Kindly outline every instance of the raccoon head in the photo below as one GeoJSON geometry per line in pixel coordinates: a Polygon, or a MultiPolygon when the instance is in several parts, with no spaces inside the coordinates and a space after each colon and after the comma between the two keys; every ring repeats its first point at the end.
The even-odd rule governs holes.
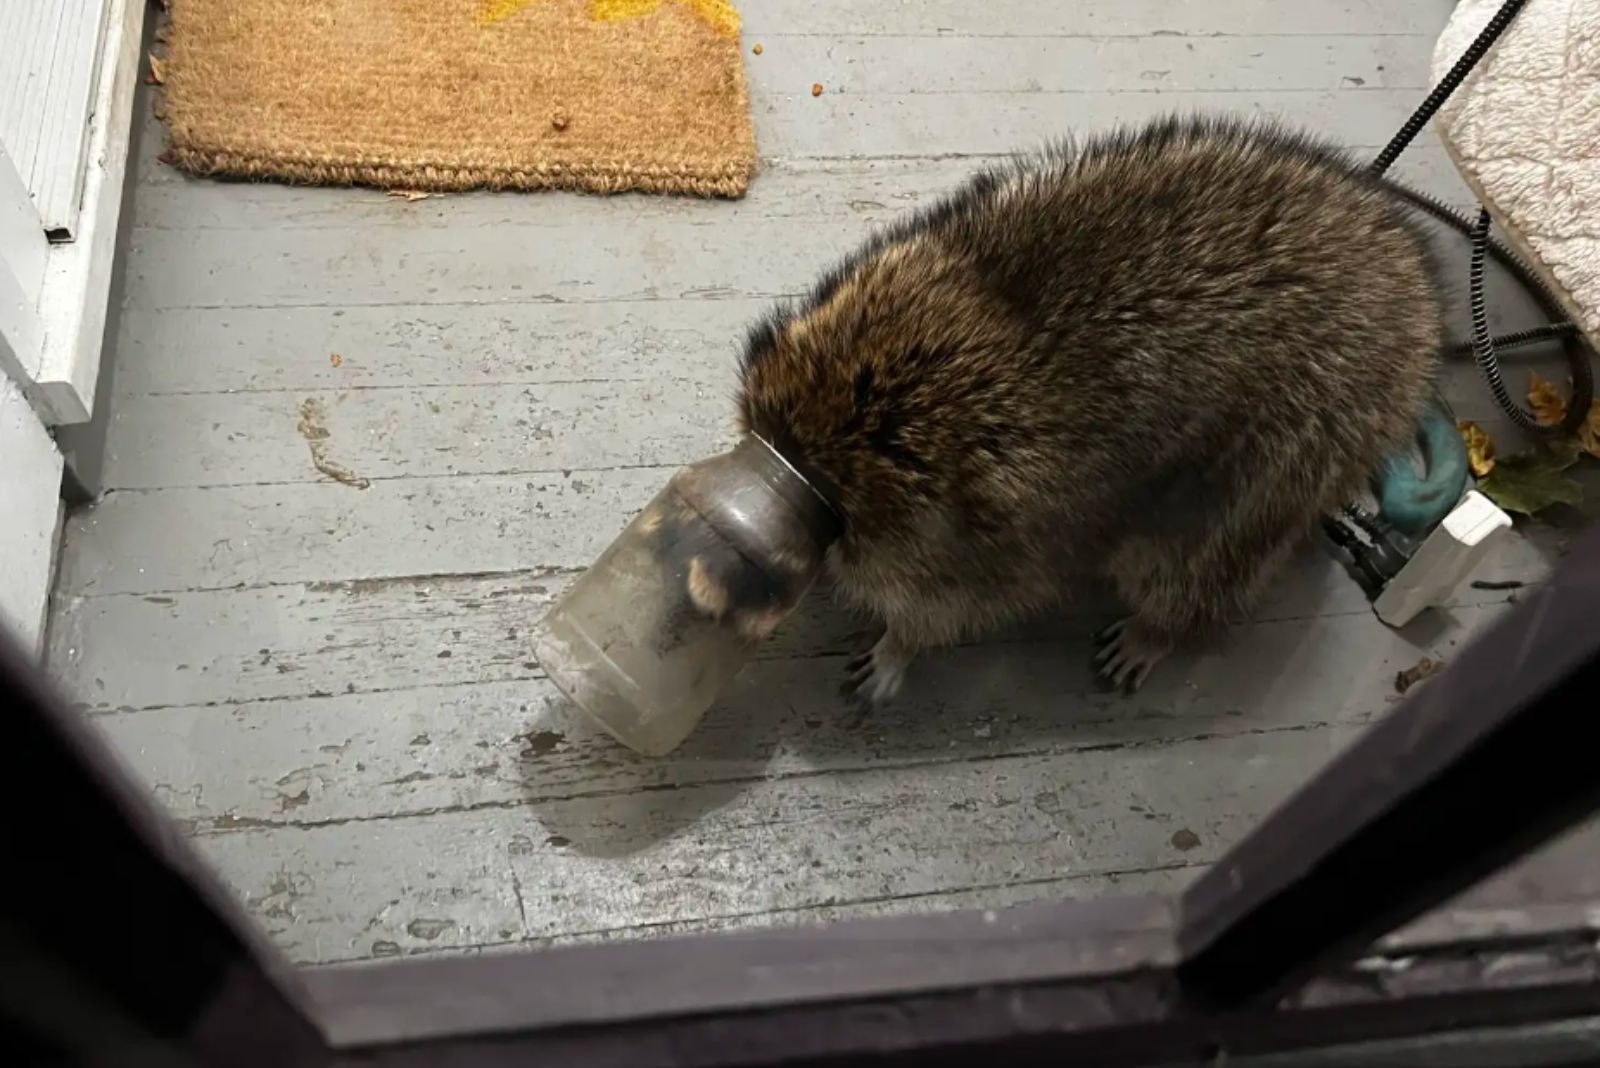
{"type": "Polygon", "coordinates": [[[886,509],[917,512],[958,495],[952,487],[974,463],[999,461],[1004,437],[1022,430],[1023,391],[1014,370],[1026,330],[984,289],[981,277],[927,239],[912,238],[869,251],[828,278],[804,304],[774,313],[751,330],[743,361],[739,397],[740,429],[758,434],[817,474],[850,528],[879,524],[886,509]]]}

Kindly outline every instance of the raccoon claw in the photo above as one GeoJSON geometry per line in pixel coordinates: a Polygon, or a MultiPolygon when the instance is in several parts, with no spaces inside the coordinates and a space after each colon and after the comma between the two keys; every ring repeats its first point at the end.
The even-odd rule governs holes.
{"type": "Polygon", "coordinates": [[[1099,648],[1094,657],[1098,678],[1110,688],[1131,695],[1143,685],[1154,667],[1170,650],[1168,643],[1150,638],[1130,620],[1124,619],[1114,623],[1094,636],[1099,648]]]}
{"type": "Polygon", "coordinates": [[[900,690],[911,658],[899,652],[898,646],[886,637],[878,641],[869,651],[852,658],[846,665],[847,677],[840,692],[863,712],[889,702],[900,690]]]}
{"type": "Polygon", "coordinates": [[[1092,640],[1098,650],[1102,650],[1111,643],[1123,632],[1130,622],[1130,617],[1124,617],[1093,633],[1092,640]]]}

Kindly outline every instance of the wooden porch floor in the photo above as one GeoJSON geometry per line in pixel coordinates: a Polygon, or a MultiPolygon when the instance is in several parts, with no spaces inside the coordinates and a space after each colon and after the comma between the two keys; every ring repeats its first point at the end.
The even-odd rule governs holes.
{"type": "MultiPolygon", "coordinates": [[[[1391,702],[1395,673],[1426,655],[1445,656],[1502,610],[1509,593],[1474,590],[1401,634],[1387,630],[1321,548],[1309,548],[1248,626],[1167,666],[1134,700],[1095,693],[1088,668],[1090,613],[930,659],[899,704],[863,725],[845,717],[835,695],[853,627],[821,605],[778,638],[678,754],[638,760],[566,715],[529,653],[528,631],[545,605],[678,466],[729,442],[732,364],[744,326],[774,297],[796,291],[873,227],[949,188],[984,158],[1072,130],[1195,107],[1283,113],[1372,155],[1423,96],[1429,55],[1451,4],[1372,0],[854,3],[849,0],[748,0],[745,35],[764,170],[744,202],[472,194],[408,202],[369,192],[195,182],[156,162],[163,131],[150,119],[143,130],[115,361],[108,494],[69,519],[51,629],[50,663],[295,960],[313,962],[1016,901],[1179,886],[1391,702]]],[[[1404,157],[1399,173],[1438,192],[1465,197],[1431,136],[1404,157]]],[[[1486,578],[1533,580],[1544,572],[1551,548],[1513,538],[1486,578]]],[[[1489,416],[1487,396],[1464,369],[1450,379],[1464,415],[1489,416]]]]}

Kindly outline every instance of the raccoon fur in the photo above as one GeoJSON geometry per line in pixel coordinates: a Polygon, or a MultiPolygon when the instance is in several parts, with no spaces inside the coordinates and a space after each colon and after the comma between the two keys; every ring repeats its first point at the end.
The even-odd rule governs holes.
{"type": "Polygon", "coordinates": [[[777,310],[751,331],[741,363],[738,420],[801,463],[839,510],[845,531],[828,556],[828,573],[842,598],[883,622],[883,637],[852,665],[851,689],[868,704],[891,698],[919,650],[958,641],[1054,607],[1086,584],[1108,579],[1130,614],[1106,632],[1096,661],[1106,682],[1131,691],[1173,646],[1246,613],[1265,582],[1325,513],[1351,498],[1382,459],[1412,438],[1443,346],[1442,297],[1423,228],[1379,184],[1337,149],[1281,127],[1217,119],[1175,119],[1054,148],[978,175],[943,200],[874,236],[797,303],[777,310]]]}

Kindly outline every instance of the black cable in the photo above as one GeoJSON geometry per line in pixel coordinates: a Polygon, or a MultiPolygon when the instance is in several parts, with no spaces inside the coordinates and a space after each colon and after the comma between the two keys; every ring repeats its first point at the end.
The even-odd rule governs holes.
{"type": "MultiPolygon", "coordinates": [[[[1566,435],[1574,434],[1586,423],[1593,400],[1593,371],[1588,355],[1574,333],[1564,340],[1572,372],[1573,390],[1560,424],[1541,424],[1535,416],[1512,399],[1506,390],[1500,374],[1496,341],[1489,332],[1484,284],[1484,262],[1489,243],[1491,216],[1487,208],[1482,208],[1472,235],[1472,252],[1469,273],[1469,298],[1473,328],[1474,357],[1484,378],[1497,402],[1510,418],[1526,431],[1566,435]]],[[[1548,290],[1541,285],[1535,291],[1553,299],[1548,290]]]]}
{"type": "MultiPolygon", "coordinates": [[[[1487,239],[1488,253],[1524,287],[1528,289],[1546,315],[1559,320],[1565,313],[1559,301],[1531,266],[1516,251],[1490,235],[1487,239]]],[[[1438,220],[1471,237],[1475,231],[1478,220],[1441,199],[1388,177],[1383,177],[1378,180],[1390,192],[1438,220]]],[[[1563,336],[1576,330],[1575,324],[1562,320],[1550,326],[1535,328],[1542,331],[1554,331],[1553,336],[1563,336]]]]}
{"type": "Polygon", "coordinates": [[[1475,220],[1438,198],[1385,176],[1378,180],[1394,194],[1438,220],[1470,236],[1473,242],[1473,259],[1469,274],[1469,299],[1473,320],[1473,339],[1453,348],[1453,352],[1473,355],[1497,403],[1518,426],[1539,432],[1573,433],[1581,426],[1594,399],[1594,374],[1589,351],[1575,324],[1564,319],[1565,310],[1556,295],[1521,256],[1480,227],[1484,215],[1475,220]],[[1557,426],[1543,426],[1511,398],[1504,385],[1498,362],[1497,351],[1548,339],[1560,339],[1568,358],[1572,381],[1572,393],[1563,422],[1557,426]],[[1492,257],[1528,291],[1552,323],[1499,337],[1488,335],[1484,274],[1484,256],[1492,257]]]}
{"type": "Polygon", "coordinates": [[[1465,52],[1374,160],[1370,170],[1377,175],[1384,174],[1471,71],[1524,5],[1525,0],[1506,0],[1465,52]]]}
{"type": "MultiPolygon", "coordinates": [[[[1564,341],[1577,333],[1577,325],[1568,320],[1496,336],[1492,340],[1496,349],[1501,351],[1556,340],[1564,341]]],[[[1472,356],[1475,351],[1474,341],[1469,340],[1453,344],[1447,351],[1451,356],[1472,356]]]]}
{"type": "Polygon", "coordinates": [[[1385,173],[1502,34],[1527,0],[1505,0],[1468,48],[1370,165],[1370,172],[1389,189],[1423,211],[1469,235],[1473,242],[1469,281],[1469,299],[1473,324],[1472,341],[1452,351],[1470,351],[1499,407],[1522,429],[1539,432],[1572,433],[1585,421],[1594,396],[1593,369],[1588,351],[1574,324],[1565,320],[1565,309],[1539,276],[1521,257],[1489,234],[1490,216],[1485,208],[1474,221],[1436,198],[1385,177],[1385,173]],[[1548,338],[1560,338],[1567,354],[1572,374],[1573,392],[1560,426],[1545,426],[1511,397],[1502,379],[1497,350],[1548,338]],[[1532,294],[1552,323],[1496,339],[1489,333],[1484,285],[1485,258],[1490,254],[1532,294]]]}
{"type": "MultiPolygon", "coordinates": [[[[1573,432],[1584,421],[1594,398],[1593,370],[1585,343],[1575,324],[1567,320],[1559,299],[1521,257],[1489,234],[1490,213],[1484,208],[1474,221],[1443,201],[1388,178],[1385,174],[1502,34],[1527,0],[1505,0],[1477,37],[1369,166],[1369,173],[1389,191],[1424,212],[1472,237],[1469,289],[1473,331],[1472,341],[1451,348],[1453,353],[1472,353],[1498,404],[1519,426],[1533,430],[1573,432]],[[1497,350],[1558,338],[1562,343],[1572,369],[1573,393],[1560,428],[1542,426],[1509,396],[1499,370],[1497,350]],[[1551,320],[1549,324],[1494,338],[1489,334],[1484,286],[1484,265],[1490,255],[1526,288],[1551,320]]],[[[1380,588],[1406,563],[1406,554],[1389,545],[1379,519],[1353,503],[1344,508],[1344,519],[1325,517],[1324,533],[1347,551],[1364,576],[1380,588]],[[1375,539],[1366,545],[1347,522],[1375,539]]]]}
{"type": "Polygon", "coordinates": [[[1472,340],[1475,359],[1486,382],[1497,403],[1518,426],[1526,430],[1543,430],[1536,418],[1512,399],[1503,382],[1488,324],[1484,285],[1484,274],[1491,216],[1487,209],[1482,209],[1472,235],[1472,248],[1469,271],[1469,298],[1472,323],[1472,340]]]}

